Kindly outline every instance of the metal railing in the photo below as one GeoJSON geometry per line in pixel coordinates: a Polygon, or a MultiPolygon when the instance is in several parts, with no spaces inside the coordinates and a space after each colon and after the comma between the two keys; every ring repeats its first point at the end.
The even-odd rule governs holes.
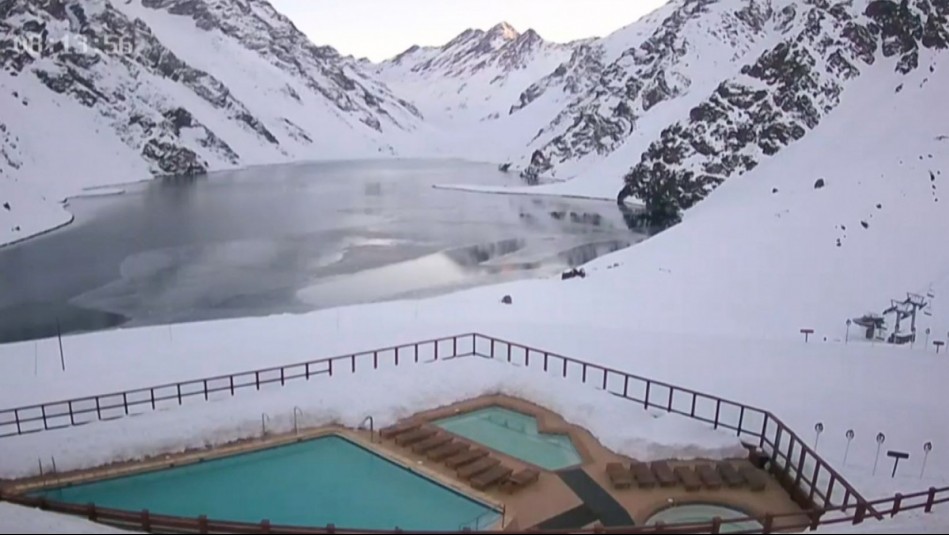
{"type": "Polygon", "coordinates": [[[117,392],[0,410],[0,438],[72,427],[98,421],[105,421],[197,401],[205,402],[249,391],[259,391],[271,385],[283,386],[291,382],[348,373],[354,374],[363,369],[374,370],[385,367],[466,356],[473,354],[473,335],[464,335],[437,339],[276,367],[263,368],[255,370],[117,392]]]}
{"type": "MultiPolygon", "coordinates": [[[[675,534],[698,533],[720,533],[729,525],[755,522],[762,527],[744,530],[726,530],[731,533],[757,533],[796,532],[821,526],[847,523],[860,524],[866,520],[866,506],[874,506],[890,517],[907,511],[920,510],[930,514],[937,505],[949,503],[949,487],[904,495],[898,494],[893,497],[869,502],[863,506],[854,504],[825,510],[813,510],[805,512],[730,519],[699,523],[641,525],[621,527],[597,527],[590,529],[526,529],[505,531],[505,533],[537,533],[556,534],[579,533],[660,533],[675,534]],[[828,520],[826,513],[841,513],[828,520]]],[[[264,520],[259,523],[247,523],[213,520],[206,517],[180,517],[152,514],[148,510],[131,511],[102,508],[92,504],[73,504],[56,502],[33,496],[0,496],[0,500],[29,507],[36,507],[47,511],[83,517],[89,520],[126,529],[134,529],[147,532],[206,533],[262,533],[285,534],[362,533],[403,533],[397,526],[389,530],[338,528],[332,525],[317,527],[283,526],[264,520]]],[[[470,528],[458,530],[473,533],[498,533],[470,528]]],[[[416,533],[441,533],[445,531],[412,531],[416,533]]]]}
{"type": "MultiPolygon", "coordinates": [[[[480,357],[502,361],[592,386],[641,405],[646,409],[655,409],[688,417],[711,425],[716,429],[732,430],[744,443],[754,445],[767,456],[769,469],[802,507],[823,509],[868,502],[849,482],[826,462],[791,429],[772,413],[755,407],[584,361],[497,338],[474,334],[474,354],[480,357]]],[[[879,517],[872,505],[867,512],[879,517]]]]}

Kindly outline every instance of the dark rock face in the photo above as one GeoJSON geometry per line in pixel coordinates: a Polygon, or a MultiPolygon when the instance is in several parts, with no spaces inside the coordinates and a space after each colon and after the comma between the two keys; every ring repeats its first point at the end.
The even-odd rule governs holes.
{"type": "Polygon", "coordinates": [[[546,79],[528,89],[521,97],[521,102],[512,111],[528,105],[549,86],[567,82],[566,87],[583,92],[537,136],[554,135],[541,149],[547,157],[548,166],[531,166],[523,174],[536,177],[545,174],[558,164],[592,155],[608,156],[625,142],[636,129],[640,118],[661,103],[679,98],[689,90],[693,83],[682,63],[695,46],[692,41],[694,31],[708,32],[742,50],[762,36],[765,25],[774,15],[769,1],[750,0],[738,11],[711,16],[711,9],[719,0],[686,0],[665,19],[653,33],[638,46],[629,49],[611,64],[603,65],[603,51],[595,47],[579,48],[571,60],[546,79]],[[569,80],[569,75],[583,82],[569,80]]]}
{"type": "Polygon", "coordinates": [[[816,181],[814,185],[814,189],[820,189],[824,188],[826,184],[824,179],[822,178],[816,181]]]}
{"type": "MultiPolygon", "coordinates": [[[[645,151],[640,161],[625,177],[624,194],[636,196],[650,204],[650,211],[662,214],[678,212],[694,205],[729,177],[742,174],[754,168],[764,159],[803,137],[837,106],[848,81],[860,75],[862,66],[873,64],[880,53],[885,57],[899,56],[897,71],[905,74],[917,68],[920,47],[943,48],[947,46],[947,2],[873,0],[862,13],[849,2],[832,2],[828,0],[809,0],[797,8],[780,12],[778,28],[784,28],[786,38],[741,69],[740,76],[723,82],[709,98],[691,110],[688,121],[672,124],[645,151]]],[[[821,179],[815,187],[824,187],[821,179]]]]}
{"type": "Polygon", "coordinates": [[[207,173],[207,165],[192,150],[173,144],[153,139],[148,141],[142,150],[142,156],[147,160],[154,163],[161,172],[168,175],[187,176],[201,175],[207,173]]]}

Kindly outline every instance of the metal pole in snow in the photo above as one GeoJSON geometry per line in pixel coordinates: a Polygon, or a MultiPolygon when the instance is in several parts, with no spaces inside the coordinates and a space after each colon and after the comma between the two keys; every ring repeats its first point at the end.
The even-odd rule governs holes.
{"type": "Polygon", "coordinates": [[[66,370],[65,366],[63,348],[62,343],[62,339],[60,323],[57,317],[57,330],[61,363],[62,371],[65,372],[66,370]]]}
{"type": "Polygon", "coordinates": [[[849,344],[849,332],[852,322],[851,318],[846,321],[846,327],[847,325],[846,331],[845,344],[849,344]]]}

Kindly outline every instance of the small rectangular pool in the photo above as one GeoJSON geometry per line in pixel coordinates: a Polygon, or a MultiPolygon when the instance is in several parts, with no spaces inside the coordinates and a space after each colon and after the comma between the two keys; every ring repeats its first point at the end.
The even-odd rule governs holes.
{"type": "Polygon", "coordinates": [[[435,425],[455,434],[480,443],[490,448],[548,470],[556,470],[581,464],[583,460],[568,435],[539,433],[537,421],[535,417],[501,407],[489,407],[435,421],[435,425]]]}
{"type": "Polygon", "coordinates": [[[487,528],[501,518],[497,511],[392,462],[342,437],[330,436],[300,443],[154,472],[46,491],[41,494],[52,500],[79,504],[94,503],[104,507],[188,517],[206,516],[210,519],[257,523],[266,518],[273,524],[318,527],[331,523],[340,528],[456,531],[465,527],[487,528]]]}

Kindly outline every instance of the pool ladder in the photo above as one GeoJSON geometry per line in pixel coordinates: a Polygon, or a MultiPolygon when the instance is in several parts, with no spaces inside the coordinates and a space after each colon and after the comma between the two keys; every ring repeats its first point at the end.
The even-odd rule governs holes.
{"type": "Polygon", "coordinates": [[[370,415],[365,417],[357,428],[358,429],[362,429],[367,421],[369,422],[370,438],[370,442],[374,442],[374,418],[370,415]]]}
{"type": "Polygon", "coordinates": [[[267,430],[266,425],[270,420],[270,416],[265,413],[261,413],[261,423],[262,435],[261,433],[262,438],[265,438],[267,434],[267,430]]]}
{"type": "Polygon", "coordinates": [[[295,435],[299,434],[298,415],[302,418],[304,415],[303,410],[298,406],[294,406],[293,411],[293,431],[295,435]]]}

